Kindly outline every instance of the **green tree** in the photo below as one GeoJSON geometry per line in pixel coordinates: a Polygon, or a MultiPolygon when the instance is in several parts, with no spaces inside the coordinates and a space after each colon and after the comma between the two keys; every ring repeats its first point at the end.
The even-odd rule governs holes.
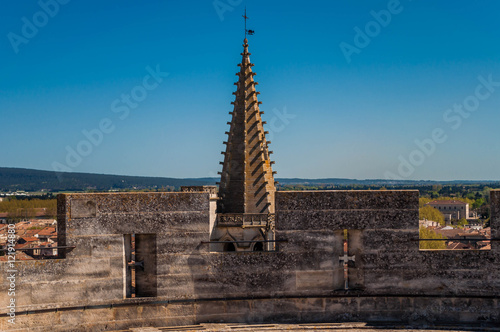
{"type": "Polygon", "coordinates": [[[482,191],[482,195],[484,199],[485,197],[486,202],[489,203],[490,201],[490,192],[492,188],[491,188],[487,186],[485,186],[482,191]]]}
{"type": "Polygon", "coordinates": [[[419,209],[419,219],[422,220],[426,219],[438,222],[441,225],[445,225],[444,217],[442,213],[438,210],[428,205],[426,205],[419,209]]]}
{"type": "Polygon", "coordinates": [[[420,197],[419,200],[419,208],[423,208],[425,205],[426,204],[433,200],[430,198],[424,197],[420,197]]]}
{"type": "Polygon", "coordinates": [[[19,199],[13,198],[6,201],[0,202],[0,212],[7,212],[10,219],[11,218],[17,220],[17,219],[32,218],[36,216],[36,208],[45,208],[47,215],[51,217],[55,217],[57,213],[57,199],[19,199]]]}
{"type": "Polygon", "coordinates": [[[457,222],[457,226],[462,227],[466,225],[468,225],[468,221],[464,218],[462,218],[457,222]]]}
{"type": "MultiPolygon", "coordinates": [[[[420,239],[446,239],[448,238],[428,228],[422,227],[419,229],[419,233],[420,239]]],[[[420,241],[420,249],[446,249],[446,241],[440,241],[420,241]]]]}
{"type": "Polygon", "coordinates": [[[486,200],[485,199],[481,197],[481,198],[476,199],[472,205],[471,207],[474,211],[475,210],[486,204],[486,200]]]}

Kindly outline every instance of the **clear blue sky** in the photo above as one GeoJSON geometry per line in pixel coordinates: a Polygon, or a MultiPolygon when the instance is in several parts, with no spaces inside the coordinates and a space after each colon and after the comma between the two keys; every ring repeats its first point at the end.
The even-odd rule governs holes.
{"type": "Polygon", "coordinates": [[[325,177],[370,179],[395,176],[407,179],[483,179],[500,180],[500,82],[500,10],[500,2],[493,0],[477,2],[416,0],[386,1],[247,1],[229,0],[211,1],[65,0],[56,8],[51,0],[42,0],[49,16],[36,1],[5,0],[0,3],[0,112],[1,166],[52,170],[54,165],[77,172],[174,177],[214,177],[219,170],[233,96],[243,36],[243,12],[246,4],[249,18],[248,27],[257,32],[249,40],[262,106],[271,136],[278,177],[320,178],[325,177]],[[82,132],[97,129],[103,120],[107,132],[90,143],[82,132]],[[139,101],[129,107],[121,98],[132,91],[139,101]],[[158,77],[159,84],[149,76],[148,68],[169,73],[158,77]],[[67,162],[68,148],[84,154],[67,162]],[[429,143],[435,130],[436,134],[432,144],[418,146],[414,140],[429,143]],[[454,104],[471,111],[453,111],[454,104]],[[150,91],[143,87],[145,77],[150,91]]]}

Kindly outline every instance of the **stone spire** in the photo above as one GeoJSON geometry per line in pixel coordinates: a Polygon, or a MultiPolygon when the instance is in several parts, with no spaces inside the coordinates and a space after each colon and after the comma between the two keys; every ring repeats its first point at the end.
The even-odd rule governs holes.
{"type": "Polygon", "coordinates": [[[254,82],[252,69],[248,49],[248,41],[245,37],[243,46],[242,61],[239,65],[241,70],[236,74],[239,78],[237,84],[237,91],[233,93],[235,95],[234,110],[230,113],[232,117],[228,134],[228,141],[224,142],[226,148],[224,160],[219,189],[219,199],[218,213],[274,213],[274,198],[276,190],[271,163],[269,155],[273,152],[267,150],[270,142],[266,140],[264,128],[259,105],[262,103],[258,101],[255,87],[258,83],[254,82]]]}

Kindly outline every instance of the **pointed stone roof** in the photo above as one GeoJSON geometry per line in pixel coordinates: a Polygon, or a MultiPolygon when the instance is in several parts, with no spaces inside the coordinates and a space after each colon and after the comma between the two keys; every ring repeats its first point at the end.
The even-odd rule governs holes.
{"type": "Polygon", "coordinates": [[[268,150],[269,143],[266,139],[262,119],[259,107],[260,103],[257,97],[258,93],[255,88],[258,83],[254,81],[252,69],[253,65],[250,61],[248,49],[248,41],[245,37],[243,46],[242,61],[239,65],[241,70],[236,74],[239,78],[237,84],[237,91],[233,93],[235,95],[234,108],[231,122],[227,122],[230,126],[226,143],[226,148],[222,171],[219,189],[219,199],[218,213],[274,213],[274,195],[276,190],[270,158],[272,152],[268,150]]]}

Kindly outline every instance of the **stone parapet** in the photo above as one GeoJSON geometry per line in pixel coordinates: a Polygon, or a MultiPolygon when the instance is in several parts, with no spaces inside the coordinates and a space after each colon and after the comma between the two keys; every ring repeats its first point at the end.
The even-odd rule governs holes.
{"type": "Polygon", "coordinates": [[[260,214],[240,213],[242,214],[235,213],[230,214],[217,214],[217,222],[218,226],[229,227],[270,227],[274,225],[275,219],[275,214],[260,214]]]}

